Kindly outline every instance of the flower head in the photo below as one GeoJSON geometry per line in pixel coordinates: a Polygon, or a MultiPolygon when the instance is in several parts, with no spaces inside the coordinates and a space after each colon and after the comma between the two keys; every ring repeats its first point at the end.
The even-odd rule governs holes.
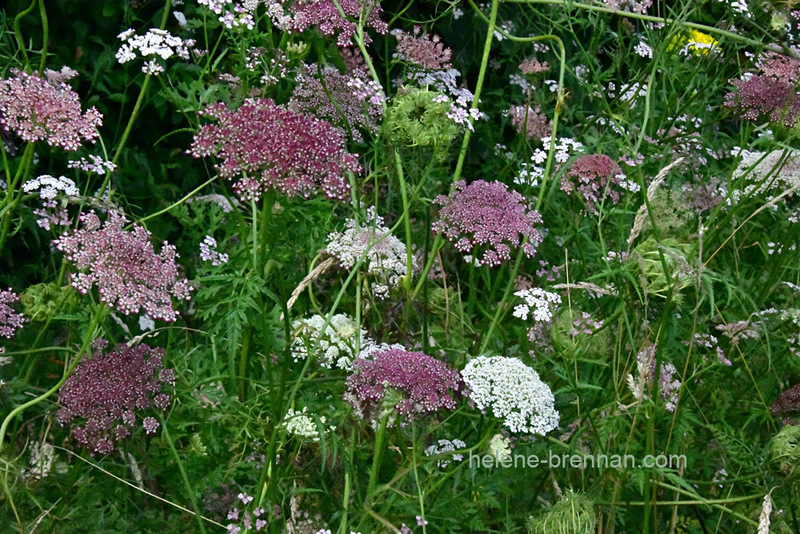
{"type": "Polygon", "coordinates": [[[335,314],[331,319],[329,324],[323,329],[326,323],[326,317],[319,315],[314,315],[310,318],[294,321],[292,325],[292,331],[296,334],[291,344],[291,351],[295,362],[308,357],[309,351],[316,347],[316,355],[322,365],[328,368],[335,367],[350,370],[352,362],[356,355],[356,346],[365,347],[370,342],[364,329],[357,331],[355,323],[352,318],[344,314],[335,314]]]}
{"type": "Polygon", "coordinates": [[[345,172],[360,173],[361,169],[357,156],[346,152],[344,132],[327,122],[277,105],[270,99],[248,99],[237,111],[231,111],[225,104],[219,103],[210,106],[200,114],[217,120],[217,124],[206,124],[196,135],[189,152],[195,157],[215,156],[223,160],[217,167],[221,176],[229,179],[245,174],[235,185],[238,195],[245,199],[258,199],[263,191],[273,187],[285,195],[307,197],[319,188],[330,198],[344,199],[350,188],[345,172]]]}
{"type": "Polygon", "coordinates": [[[97,284],[101,300],[125,314],[138,313],[142,308],[150,318],[174,321],[179,314],[173,309],[171,298],[188,301],[190,287],[187,279],[179,273],[179,269],[175,261],[178,256],[174,246],[164,243],[160,254],[156,254],[150,239],[151,234],[144,228],[135,224],[130,232],[124,229],[126,218],[110,210],[108,219],[103,225],[93,210],[80,216],[83,228],[61,237],[53,243],[80,272],[72,276],[72,285],[84,294],[97,284]]]}
{"type": "Polygon", "coordinates": [[[15,312],[10,305],[19,301],[19,296],[10,289],[0,291],[0,336],[10,340],[21,327],[27,319],[20,313],[15,312]]]}
{"type": "Polygon", "coordinates": [[[800,120],[800,92],[797,87],[800,80],[800,61],[773,53],[768,55],[760,65],[762,74],[750,74],[729,81],[737,90],[725,96],[725,105],[740,112],[745,119],[755,121],[766,115],[770,122],[780,123],[790,128],[800,120]]]}
{"type": "MultiPolygon", "coordinates": [[[[357,224],[352,219],[347,222],[348,228],[343,232],[335,231],[329,234],[325,251],[338,259],[340,265],[346,269],[351,270],[359,260],[365,259],[367,273],[377,279],[373,287],[373,294],[379,298],[387,297],[390,289],[398,286],[401,279],[408,274],[406,245],[391,234],[389,228],[385,226],[383,218],[375,213],[374,208],[369,208],[366,225],[357,224]]],[[[412,261],[412,269],[416,266],[412,261]]]]}
{"type": "Polygon", "coordinates": [[[99,136],[96,130],[102,123],[102,114],[93,107],[82,114],[78,95],[65,83],[52,81],[17,70],[11,70],[15,77],[5,80],[0,80],[0,127],[4,130],[11,130],[24,140],[31,142],[43,140],[52,146],[56,146],[73,152],[79,148],[82,140],[93,141],[99,136]]]}
{"type": "MultiPolygon", "coordinates": [[[[150,347],[143,344],[135,347],[121,346],[119,350],[103,355],[99,350],[89,359],[79,363],[72,374],[59,390],[59,403],[61,407],[55,416],[61,425],[73,424],[73,435],[78,443],[90,448],[93,453],[107,454],[113,451],[117,443],[131,435],[136,426],[136,412],[142,412],[155,407],[163,411],[169,407],[170,395],[161,391],[165,385],[174,385],[175,377],[171,369],[163,369],[163,349],[150,347]]],[[[155,418],[148,416],[143,419],[142,426],[147,434],[154,433],[160,425],[155,418]]]]}
{"type": "Polygon", "coordinates": [[[458,373],[450,368],[443,362],[419,352],[411,352],[401,349],[391,349],[374,354],[371,360],[360,358],[353,363],[354,373],[346,381],[345,399],[352,404],[362,416],[366,411],[378,419],[394,410],[398,414],[412,417],[417,414],[433,413],[441,409],[455,409],[456,403],[450,392],[458,390],[460,383],[458,373]]]}
{"type": "Polygon", "coordinates": [[[504,425],[512,431],[545,435],[558,425],[559,414],[554,407],[554,397],[549,387],[541,381],[538,373],[516,358],[480,356],[471,360],[461,372],[462,377],[467,388],[467,395],[481,412],[491,409],[493,416],[504,420],[504,425]]]}
{"type": "MultiPolygon", "coordinates": [[[[382,11],[379,0],[339,0],[336,4],[331,0],[295,0],[289,8],[293,15],[293,29],[301,33],[311,26],[315,26],[323,35],[330,36],[338,32],[337,43],[339,47],[346,47],[351,44],[350,40],[357,30],[357,24],[341,16],[339,8],[349,17],[359,20],[363,13],[367,14],[364,27],[370,27],[382,35],[388,32],[388,25],[379,18],[382,11]]],[[[364,38],[365,44],[369,44],[372,40],[365,31],[364,38]]]]}
{"type": "Polygon", "coordinates": [[[439,220],[431,226],[434,232],[443,234],[461,253],[474,255],[476,265],[496,266],[509,259],[511,250],[520,246],[528,257],[534,257],[535,247],[542,239],[534,225],[542,221],[537,211],[526,209],[524,198],[519,193],[508,190],[507,186],[499,182],[487,182],[479,180],[467,186],[463,180],[454,183],[455,189],[450,195],[437,197],[434,202],[442,207],[439,211],[439,220]],[[528,241],[522,245],[524,238],[528,241]],[[477,255],[482,250],[482,255],[477,255]]]}
{"type": "Polygon", "coordinates": [[[513,106],[507,111],[507,115],[510,117],[512,125],[520,135],[524,135],[527,141],[534,137],[537,138],[547,137],[551,135],[551,127],[544,115],[540,113],[540,109],[538,104],[535,109],[528,106],[513,106]]]}
{"type": "Polygon", "coordinates": [[[575,192],[583,199],[589,212],[595,214],[597,213],[597,206],[604,198],[608,198],[613,204],[617,204],[620,198],[619,189],[625,176],[618,164],[609,157],[602,154],[591,154],[579,156],[563,176],[561,184],[561,189],[568,194],[575,192]]]}
{"type": "Polygon", "coordinates": [[[424,69],[437,70],[450,69],[452,65],[449,62],[452,56],[452,50],[444,45],[438,35],[420,34],[421,26],[415,26],[412,34],[399,30],[393,30],[392,34],[397,38],[397,50],[395,57],[402,60],[407,61],[424,69]]]}

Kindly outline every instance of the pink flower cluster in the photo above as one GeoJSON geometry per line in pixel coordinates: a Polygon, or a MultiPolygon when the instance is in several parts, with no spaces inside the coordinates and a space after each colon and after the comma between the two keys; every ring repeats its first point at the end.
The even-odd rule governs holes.
{"type": "Polygon", "coordinates": [[[308,113],[336,125],[344,126],[345,119],[353,130],[353,138],[357,141],[364,141],[357,127],[375,134],[378,128],[378,119],[384,115],[382,105],[385,98],[382,89],[361,69],[343,74],[334,66],[326,66],[318,76],[316,64],[308,65],[303,64],[296,77],[297,84],[288,106],[290,110],[301,113],[308,113]]]}
{"type": "Polygon", "coordinates": [[[43,140],[52,146],[57,146],[69,151],[74,151],[79,148],[82,140],[92,141],[98,137],[96,130],[102,123],[102,115],[94,106],[82,114],[79,97],[69,86],[62,82],[51,81],[17,70],[12,70],[15,77],[0,81],[0,126],[4,129],[13,131],[22,139],[29,142],[43,140]]]}
{"type": "Polygon", "coordinates": [[[800,61],[770,52],[760,64],[761,74],[753,74],[729,81],[738,91],[727,94],[725,98],[725,105],[740,112],[745,119],[756,121],[763,116],[767,116],[771,122],[783,124],[787,127],[791,127],[800,120],[800,92],[797,87],[800,80],[800,61]]]}
{"type": "MultiPolygon", "coordinates": [[[[295,0],[289,8],[293,15],[293,28],[300,33],[315,25],[321,34],[328,36],[334,35],[338,31],[337,43],[339,47],[346,47],[351,44],[350,40],[357,30],[357,24],[342,17],[335,3],[331,0],[295,0]]],[[[380,34],[386,34],[388,30],[388,25],[380,19],[381,8],[379,0],[339,0],[339,4],[346,15],[357,20],[362,17],[362,13],[366,15],[364,26],[372,28],[380,34]]],[[[371,38],[365,32],[364,39],[366,44],[371,43],[371,38]]]]}
{"type": "Polygon", "coordinates": [[[507,115],[510,117],[512,125],[520,135],[524,135],[526,140],[533,138],[539,139],[551,136],[551,126],[544,115],[540,111],[538,104],[535,109],[528,105],[524,106],[513,106],[507,111],[507,115]]]}
{"type": "Polygon", "coordinates": [[[597,214],[596,206],[603,197],[608,197],[614,205],[619,202],[619,193],[613,186],[618,186],[624,176],[619,165],[606,155],[601,154],[581,155],[572,165],[562,178],[561,189],[569,195],[574,191],[583,199],[590,213],[597,214]]]}
{"type": "MultiPolygon", "coordinates": [[[[175,376],[172,370],[163,368],[164,350],[142,344],[132,348],[124,345],[117,350],[104,355],[98,350],[92,358],[79,363],[72,374],[61,387],[59,394],[60,409],[55,416],[62,426],[79,421],[82,425],[73,427],[73,435],[78,443],[90,448],[93,454],[110,454],[120,441],[128,437],[136,426],[136,412],[154,407],[164,411],[170,406],[171,398],[169,394],[161,392],[164,385],[175,385],[175,376]]],[[[155,433],[160,425],[153,416],[143,418],[141,424],[147,434],[155,433]]],[[[105,346],[107,341],[99,344],[105,346]]]]}
{"type": "Polygon", "coordinates": [[[124,216],[110,210],[108,219],[102,226],[99,217],[93,211],[81,215],[82,228],[69,235],[64,235],[54,242],[57,249],[82,272],[73,275],[71,284],[85,295],[96,283],[99,290],[101,301],[125,314],[138,313],[142,308],[151,319],[161,318],[166,321],[175,321],[178,315],[172,306],[171,297],[181,300],[189,300],[191,288],[186,278],[181,275],[175,261],[178,256],[174,246],[164,243],[160,254],[156,254],[150,241],[151,233],[144,228],[134,224],[130,232],[123,229],[127,222],[124,216]]]}
{"type": "Polygon", "coordinates": [[[19,301],[19,296],[9,288],[7,291],[0,291],[0,336],[10,340],[26,321],[26,318],[20,313],[15,312],[10,305],[19,301]]]}
{"type": "Polygon", "coordinates": [[[237,111],[231,111],[225,104],[219,103],[210,106],[200,114],[217,120],[218,124],[205,124],[196,135],[189,153],[195,157],[216,156],[223,161],[216,167],[220,175],[228,179],[245,174],[235,185],[236,193],[245,200],[257,200],[264,191],[273,187],[285,195],[307,197],[319,187],[329,198],[346,199],[350,187],[344,172],[362,172],[356,155],[346,152],[344,132],[327,122],[277,105],[270,99],[248,99],[237,111]]]}
{"type": "Polygon", "coordinates": [[[446,70],[452,67],[450,60],[452,56],[452,50],[444,45],[438,35],[420,34],[422,28],[418,25],[413,28],[413,35],[401,30],[393,30],[392,34],[398,39],[396,57],[429,70],[446,70]]]}
{"type": "Polygon", "coordinates": [[[460,251],[465,254],[475,254],[473,260],[476,265],[496,266],[509,259],[511,250],[519,247],[525,237],[529,241],[521,246],[527,257],[534,257],[537,245],[543,240],[534,225],[542,222],[539,213],[526,207],[525,198],[517,192],[508,190],[507,186],[499,182],[486,182],[479,179],[468,186],[464,181],[459,181],[454,184],[455,190],[447,196],[441,195],[433,201],[442,207],[439,211],[439,220],[432,225],[432,230],[436,233],[442,233],[460,251]],[[478,249],[486,247],[482,255],[478,257],[478,249]]]}
{"type": "Polygon", "coordinates": [[[443,362],[420,352],[409,352],[400,348],[391,348],[373,354],[372,359],[357,358],[353,364],[354,374],[347,378],[344,399],[352,404],[361,417],[367,414],[379,419],[384,409],[395,409],[397,414],[410,416],[435,412],[440,409],[455,409],[456,403],[450,392],[458,391],[460,384],[459,373],[449,367],[443,362]]]}

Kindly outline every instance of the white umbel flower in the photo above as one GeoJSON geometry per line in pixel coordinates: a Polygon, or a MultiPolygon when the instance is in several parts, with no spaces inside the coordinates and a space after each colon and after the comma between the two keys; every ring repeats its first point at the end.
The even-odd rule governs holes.
{"type": "Polygon", "coordinates": [[[511,357],[494,357],[480,356],[470,361],[462,371],[462,377],[468,389],[467,395],[482,412],[490,408],[494,416],[503,420],[505,426],[514,432],[544,435],[558,426],[559,414],[554,407],[554,397],[549,387],[541,381],[538,373],[518,359],[511,357]]]}
{"type": "MultiPolygon", "coordinates": [[[[318,428],[313,418],[306,413],[307,407],[304,407],[302,411],[296,411],[290,408],[284,418],[284,425],[289,433],[302,438],[315,442],[320,440],[318,428]]],[[[320,416],[319,419],[323,426],[327,421],[324,416],[320,416]]]]}
{"type": "Polygon", "coordinates": [[[363,328],[358,333],[354,319],[344,314],[337,314],[332,317],[329,325],[325,328],[326,316],[315,315],[309,318],[294,321],[291,328],[295,336],[291,344],[291,350],[294,360],[298,361],[307,357],[309,350],[316,348],[315,354],[318,358],[322,366],[329,368],[336,367],[347,370],[351,370],[351,365],[356,355],[356,347],[364,348],[371,343],[366,332],[363,328]]]}
{"type": "Polygon", "coordinates": [[[540,288],[532,288],[519,291],[513,294],[523,299],[525,303],[514,307],[513,315],[523,320],[527,320],[530,313],[535,322],[550,322],[553,316],[552,312],[552,308],[556,305],[561,303],[561,297],[556,293],[548,292],[540,288]]]}

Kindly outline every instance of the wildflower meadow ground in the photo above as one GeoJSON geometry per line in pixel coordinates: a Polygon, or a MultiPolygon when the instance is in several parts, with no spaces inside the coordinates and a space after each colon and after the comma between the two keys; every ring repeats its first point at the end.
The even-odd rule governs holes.
{"type": "Polygon", "coordinates": [[[787,534],[800,531],[800,2],[789,0],[6,0],[0,11],[0,533],[268,533],[787,534]]]}

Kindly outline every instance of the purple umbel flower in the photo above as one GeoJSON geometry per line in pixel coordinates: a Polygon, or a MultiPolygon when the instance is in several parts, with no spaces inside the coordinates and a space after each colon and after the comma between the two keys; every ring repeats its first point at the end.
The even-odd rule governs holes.
{"type": "MultiPolygon", "coordinates": [[[[175,384],[174,372],[163,367],[164,350],[142,344],[135,347],[121,346],[118,350],[103,355],[98,350],[91,359],[81,361],[59,391],[59,403],[62,407],[55,416],[61,425],[74,424],[73,435],[78,443],[91,449],[93,453],[108,454],[113,450],[118,442],[128,437],[136,426],[136,412],[153,408],[155,398],[169,398],[168,394],[162,392],[162,386],[175,384]]],[[[142,426],[148,434],[154,433],[160,424],[154,418],[149,416],[143,419],[142,426]]],[[[161,410],[167,408],[161,401],[161,410]]]]}
{"type": "Polygon", "coordinates": [[[356,360],[353,365],[354,373],[346,381],[347,390],[344,398],[353,405],[360,415],[380,416],[383,408],[396,410],[397,414],[410,416],[435,412],[440,409],[455,409],[456,403],[450,392],[458,390],[460,385],[459,374],[441,361],[419,352],[410,352],[397,348],[393,348],[373,354],[372,360],[361,358],[356,360]]]}
{"type": "Polygon", "coordinates": [[[143,308],[147,316],[153,319],[160,318],[166,321],[175,321],[179,314],[173,309],[171,299],[188,300],[190,287],[187,279],[180,273],[175,261],[178,256],[174,246],[164,243],[160,254],[156,254],[150,239],[150,233],[142,227],[134,224],[131,231],[123,229],[127,222],[123,216],[111,211],[103,226],[94,211],[80,215],[84,227],[54,241],[57,249],[81,271],[72,276],[72,285],[85,295],[96,283],[102,301],[126,314],[137,313],[143,308]]]}
{"type": "Polygon", "coordinates": [[[0,336],[10,340],[15,334],[18,329],[20,329],[26,320],[22,313],[17,313],[11,308],[10,304],[14,303],[19,301],[19,296],[13,292],[10,287],[7,291],[0,291],[0,336]]]}
{"type": "Polygon", "coordinates": [[[443,207],[438,211],[440,220],[432,225],[433,231],[444,235],[460,251],[465,254],[475,254],[474,261],[476,265],[496,266],[509,259],[511,249],[519,247],[525,237],[529,241],[521,246],[528,257],[534,257],[535,247],[542,239],[534,225],[541,222],[541,216],[534,210],[530,210],[526,207],[524,197],[517,192],[509,191],[506,185],[499,182],[487,182],[479,180],[467,186],[464,181],[459,181],[454,184],[455,190],[447,196],[440,196],[435,199],[435,203],[443,207]],[[484,249],[483,255],[478,257],[478,249],[484,249]]]}
{"type": "Polygon", "coordinates": [[[528,106],[513,106],[507,111],[507,115],[510,117],[512,125],[520,135],[525,135],[526,140],[533,138],[539,139],[551,136],[551,126],[544,115],[540,113],[540,107],[537,105],[535,109],[528,106]]]}
{"type": "Polygon", "coordinates": [[[446,70],[452,67],[450,60],[452,56],[452,50],[444,45],[438,35],[430,35],[426,34],[420,35],[421,27],[416,25],[413,30],[413,35],[401,30],[393,30],[392,34],[398,39],[396,57],[428,70],[446,70]]]}
{"type": "Polygon", "coordinates": [[[739,79],[733,79],[729,81],[738,90],[725,96],[725,106],[733,108],[740,112],[745,119],[756,121],[763,116],[767,116],[770,122],[781,123],[790,129],[800,118],[800,93],[797,88],[800,80],[800,61],[770,52],[760,64],[762,74],[749,74],[739,79]]]}
{"type": "Polygon", "coordinates": [[[285,195],[307,197],[319,188],[330,198],[345,199],[349,191],[349,183],[344,172],[362,172],[357,156],[346,152],[344,132],[325,121],[303,114],[294,112],[276,104],[270,99],[248,99],[237,111],[231,111],[225,104],[219,103],[210,106],[200,114],[217,120],[218,124],[206,124],[197,134],[189,152],[195,157],[215,156],[222,160],[217,169],[221,176],[229,179],[247,174],[234,185],[238,195],[245,199],[258,199],[263,191],[273,187],[285,195]]]}
{"type": "MultiPolygon", "coordinates": [[[[315,25],[321,34],[328,36],[334,35],[338,31],[337,43],[339,47],[349,47],[352,35],[356,33],[357,27],[356,23],[342,17],[336,4],[331,0],[295,0],[289,9],[293,14],[293,28],[300,33],[315,25]]],[[[382,35],[388,32],[388,26],[379,16],[382,11],[379,0],[339,0],[338,4],[347,16],[359,20],[363,14],[367,14],[364,27],[370,27],[382,35]]],[[[366,45],[372,41],[369,36],[365,31],[364,38],[366,45]]]]}
{"type": "Polygon", "coordinates": [[[0,80],[0,130],[11,130],[24,140],[31,142],[43,140],[52,146],[57,146],[69,151],[74,151],[79,148],[82,139],[92,141],[98,137],[97,129],[102,123],[102,115],[94,106],[82,114],[79,97],[69,86],[53,77],[51,81],[13,69],[14,77],[6,80],[0,80]]]}
{"type": "Polygon", "coordinates": [[[318,75],[316,64],[302,65],[295,78],[297,84],[288,106],[291,111],[311,114],[320,119],[328,121],[335,125],[344,126],[345,118],[352,130],[353,138],[357,141],[364,141],[357,128],[376,133],[378,128],[378,119],[383,116],[382,104],[385,99],[382,88],[371,79],[366,69],[356,69],[342,74],[335,66],[325,66],[318,75]]]}
{"type": "Polygon", "coordinates": [[[561,189],[569,194],[576,192],[584,201],[590,213],[597,214],[596,206],[604,197],[609,199],[613,204],[617,204],[619,200],[619,192],[616,188],[624,176],[619,165],[606,155],[600,154],[582,155],[576,160],[562,178],[561,189]]]}

